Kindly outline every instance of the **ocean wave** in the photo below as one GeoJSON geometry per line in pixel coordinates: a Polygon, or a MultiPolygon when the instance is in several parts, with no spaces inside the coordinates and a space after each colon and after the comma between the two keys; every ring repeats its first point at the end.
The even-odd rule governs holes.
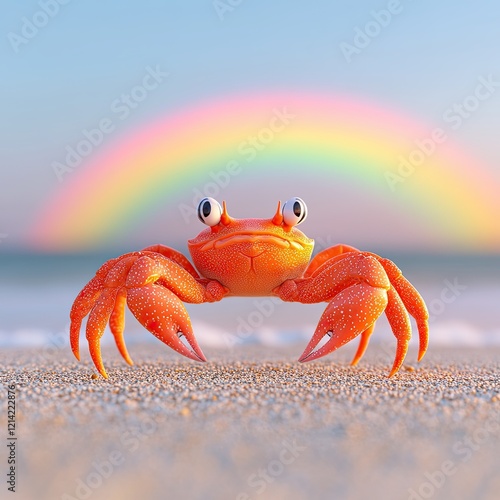
{"type": "MultiPolygon", "coordinates": [[[[277,346],[308,342],[312,335],[315,325],[304,326],[291,330],[263,327],[251,332],[243,334],[229,331],[207,322],[193,321],[193,327],[199,343],[203,346],[218,348],[229,348],[242,344],[253,344],[271,346],[277,346]]],[[[444,321],[431,324],[430,339],[430,345],[461,347],[484,347],[496,345],[500,345],[500,329],[490,330],[482,330],[469,323],[456,321],[444,321]]],[[[27,328],[8,331],[0,331],[0,348],[18,348],[22,347],[41,348],[51,346],[61,347],[69,346],[69,325],[58,331],[51,331],[43,329],[27,328]]],[[[127,332],[127,344],[157,342],[154,336],[150,335],[144,330],[139,329],[127,332]]],[[[381,325],[372,337],[371,342],[376,343],[392,341],[392,334],[386,325],[381,325]]],[[[113,338],[108,331],[102,338],[102,345],[113,344],[113,338]]],[[[418,344],[418,335],[414,334],[411,343],[418,344]]]]}

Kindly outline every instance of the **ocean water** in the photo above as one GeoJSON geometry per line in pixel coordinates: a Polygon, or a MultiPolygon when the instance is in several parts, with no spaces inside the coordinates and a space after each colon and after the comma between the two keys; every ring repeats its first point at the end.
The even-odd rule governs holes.
{"type": "MultiPolygon", "coordinates": [[[[461,256],[387,255],[395,261],[424,297],[430,310],[430,345],[471,346],[500,345],[500,256],[461,256]]],[[[2,255],[0,259],[0,347],[63,345],[68,342],[69,312],[73,299],[102,263],[117,253],[81,256],[41,255],[2,255]]],[[[274,298],[261,297],[257,298],[230,298],[214,304],[186,305],[191,318],[197,339],[201,346],[233,347],[245,343],[272,345],[301,342],[307,343],[326,304],[307,305],[284,303],[274,298]]],[[[127,344],[142,342],[160,342],[142,328],[130,313],[127,317],[126,336],[127,344]]],[[[386,319],[380,319],[372,342],[383,341],[394,342],[386,319]]],[[[112,336],[108,331],[103,338],[103,343],[112,342],[112,336]]],[[[412,342],[418,342],[415,334],[412,342]]]]}

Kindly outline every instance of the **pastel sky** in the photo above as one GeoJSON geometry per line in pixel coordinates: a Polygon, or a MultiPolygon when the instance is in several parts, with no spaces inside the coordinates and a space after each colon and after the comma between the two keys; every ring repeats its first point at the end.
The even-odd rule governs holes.
{"type": "MultiPolygon", "coordinates": [[[[142,83],[149,67],[168,74],[138,105],[130,107],[103,148],[114,146],[160,118],[230,95],[265,92],[298,92],[336,96],[347,95],[389,110],[432,129],[459,116],[456,106],[475,93],[480,81],[489,81],[489,92],[452,132],[452,142],[489,171],[494,189],[500,188],[500,150],[497,143],[500,126],[500,73],[498,52],[500,45],[500,5],[492,0],[479,2],[384,0],[298,2],[290,0],[264,2],[186,1],[101,2],[72,0],[63,5],[54,0],[4,3],[0,20],[0,86],[0,162],[0,241],[2,251],[30,248],[27,238],[39,214],[65,186],[54,173],[53,162],[63,160],[67,146],[79,143],[84,129],[91,129],[110,114],[110,107],[134,86],[142,83]]],[[[303,173],[277,176],[240,178],[224,194],[237,217],[271,217],[278,199],[301,195],[308,203],[311,212],[304,230],[314,236],[379,248],[434,250],[432,235],[423,228],[405,228],[404,215],[391,221],[393,206],[375,194],[359,196],[352,185],[347,191],[337,186],[333,195],[321,178],[303,173]],[[356,210],[345,215],[340,208],[356,195],[356,210]],[[374,218],[389,220],[382,232],[374,229],[374,218]],[[342,219],[341,229],[337,234],[334,219],[342,219]]],[[[145,218],[141,226],[121,235],[116,247],[131,248],[157,242],[175,245],[196,234],[203,226],[185,223],[176,208],[165,202],[162,213],[145,218]],[[159,226],[168,220],[168,228],[159,226]]],[[[186,186],[175,201],[192,199],[193,188],[186,186]]],[[[89,166],[90,158],[77,167],[82,170],[89,166]]],[[[440,249],[452,251],[451,244],[440,249]]]]}

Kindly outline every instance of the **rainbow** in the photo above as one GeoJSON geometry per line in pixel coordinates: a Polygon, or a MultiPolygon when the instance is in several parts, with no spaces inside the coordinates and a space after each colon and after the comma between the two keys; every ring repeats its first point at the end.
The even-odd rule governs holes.
{"type": "Polygon", "coordinates": [[[263,175],[271,171],[311,172],[332,179],[346,179],[364,186],[386,199],[393,199],[396,207],[401,206],[447,235],[449,242],[466,251],[500,251],[500,234],[496,218],[500,213],[500,203],[490,171],[455,146],[450,138],[443,141],[417,165],[420,156],[415,141],[431,137],[431,129],[386,108],[346,96],[291,92],[247,94],[206,102],[160,119],[110,143],[91,156],[89,161],[65,176],[58,190],[47,203],[26,237],[32,249],[50,251],[89,250],[103,245],[126,232],[131,232],[163,203],[181,190],[195,187],[212,172],[218,171],[231,161],[237,161],[245,175],[263,175]],[[247,140],[257,136],[258,147],[270,139],[270,127],[275,130],[271,145],[259,151],[247,140]],[[412,160],[415,168],[397,170],[402,159],[412,160]]]}

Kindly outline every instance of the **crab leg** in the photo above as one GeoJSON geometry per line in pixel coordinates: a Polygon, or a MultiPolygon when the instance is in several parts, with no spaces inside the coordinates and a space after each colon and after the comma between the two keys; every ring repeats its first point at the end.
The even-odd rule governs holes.
{"type": "Polygon", "coordinates": [[[428,317],[429,317],[428,311],[424,301],[418,292],[408,280],[403,276],[401,276],[394,284],[394,288],[396,289],[409,313],[416,319],[419,336],[419,348],[418,361],[421,361],[426,352],[428,347],[429,337],[428,317]]]}
{"type": "Polygon", "coordinates": [[[79,338],[81,326],[83,319],[91,310],[93,308],[101,293],[102,285],[97,282],[96,278],[93,278],[77,296],[73,304],[70,314],[70,343],[72,351],[76,358],[80,361],[79,342],[79,338]]]}
{"type": "Polygon", "coordinates": [[[392,286],[388,293],[388,303],[385,312],[393,332],[397,340],[397,346],[395,359],[389,377],[390,378],[399,370],[407,354],[409,342],[411,338],[411,326],[409,317],[404,305],[396,290],[392,286]]]}
{"type": "Polygon", "coordinates": [[[196,270],[186,257],[181,253],[174,249],[164,245],[158,244],[144,248],[142,252],[146,251],[158,253],[165,257],[169,258],[178,264],[191,274],[195,279],[200,277],[196,270]]]}
{"type": "Polygon", "coordinates": [[[110,329],[114,337],[117,348],[122,356],[129,365],[134,365],[126,347],[123,334],[125,326],[125,307],[127,303],[127,292],[125,288],[120,288],[117,293],[113,311],[110,317],[109,322],[110,329]]]}
{"type": "Polygon", "coordinates": [[[86,337],[88,341],[90,353],[94,364],[103,377],[108,378],[102,360],[100,346],[100,340],[104,332],[107,323],[113,310],[117,289],[105,288],[102,292],[90,313],[86,328],[86,337]]]}
{"type": "Polygon", "coordinates": [[[331,259],[340,255],[344,255],[349,252],[359,252],[359,250],[354,247],[347,245],[343,244],[339,244],[326,249],[318,253],[311,261],[304,274],[305,278],[311,277],[322,265],[331,260],[331,259]]]}
{"type": "Polygon", "coordinates": [[[390,260],[380,258],[380,262],[386,271],[392,284],[393,285],[406,309],[416,321],[419,334],[419,348],[418,361],[421,361],[426,352],[428,345],[428,333],[429,335],[428,320],[429,315],[427,308],[423,299],[418,292],[413,286],[402,274],[401,270],[390,260]]]}
{"type": "Polygon", "coordinates": [[[356,366],[360,360],[363,356],[368,346],[369,340],[373,332],[375,327],[375,322],[371,326],[361,333],[361,338],[355,356],[351,362],[351,366],[356,366]]]}
{"type": "Polygon", "coordinates": [[[76,298],[73,304],[70,314],[70,344],[75,357],[80,361],[79,344],[79,335],[83,318],[91,311],[100,295],[105,277],[109,271],[116,263],[119,259],[113,259],[108,261],[99,268],[95,275],[81,291],[76,298]]]}

